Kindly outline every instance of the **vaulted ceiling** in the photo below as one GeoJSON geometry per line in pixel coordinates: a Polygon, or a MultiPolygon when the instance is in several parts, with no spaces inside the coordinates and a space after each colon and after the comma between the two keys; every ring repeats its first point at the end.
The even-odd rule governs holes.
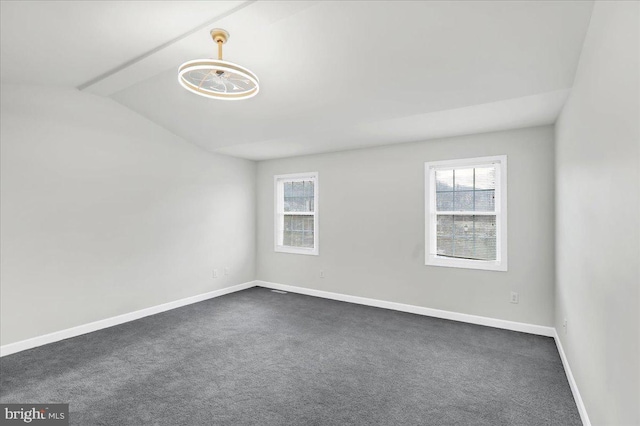
{"type": "Polygon", "coordinates": [[[546,1],[452,1],[448,2],[390,1],[310,2],[274,1],[191,1],[43,2],[1,2],[1,83],[69,86],[100,96],[108,96],[193,143],[213,152],[258,160],[554,123],[571,86],[592,9],[592,2],[546,1]],[[261,92],[252,99],[231,102],[206,99],[185,91],[177,82],[177,67],[186,60],[216,56],[209,29],[223,27],[232,34],[225,48],[225,59],[246,66],[260,77],[261,92]]]}

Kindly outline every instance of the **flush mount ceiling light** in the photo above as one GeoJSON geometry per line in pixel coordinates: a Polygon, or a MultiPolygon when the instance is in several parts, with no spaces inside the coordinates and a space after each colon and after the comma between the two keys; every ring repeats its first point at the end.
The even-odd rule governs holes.
{"type": "Polygon", "coordinates": [[[185,89],[202,96],[215,99],[234,100],[245,99],[255,96],[259,90],[259,84],[257,76],[249,70],[241,66],[222,59],[222,46],[229,38],[228,32],[222,29],[214,29],[209,32],[218,46],[218,59],[197,59],[186,62],[179,67],[178,80],[185,89]]]}

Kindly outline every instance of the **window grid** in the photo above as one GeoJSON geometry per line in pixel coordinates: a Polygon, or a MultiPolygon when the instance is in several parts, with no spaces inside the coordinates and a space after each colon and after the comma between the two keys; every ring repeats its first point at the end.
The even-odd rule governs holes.
{"type": "MultiPolygon", "coordinates": [[[[478,216],[476,213],[476,192],[495,193],[495,188],[478,189],[476,179],[476,170],[481,167],[473,167],[472,180],[472,190],[466,189],[461,191],[456,189],[456,173],[460,168],[452,170],[452,187],[450,191],[442,190],[438,190],[436,185],[436,200],[438,194],[447,193],[452,194],[452,207],[451,211],[444,213],[439,213],[436,202],[436,215],[437,219],[443,216],[452,216],[452,243],[451,241],[452,253],[449,255],[437,253],[441,256],[456,258],[484,260],[484,258],[478,256],[476,220],[478,216]],[[472,229],[472,245],[473,251],[472,256],[457,256],[456,249],[456,216],[470,216],[472,229]],[[456,192],[473,192],[471,210],[462,210],[458,211],[456,208],[456,192]]],[[[485,215],[496,216],[494,203],[494,212],[485,212],[485,215]]],[[[495,194],[493,198],[495,201],[495,194]]]]}
{"type": "Polygon", "coordinates": [[[425,163],[425,199],[426,237],[425,264],[430,265],[501,271],[507,271],[506,204],[506,156],[497,156],[425,163]]]}
{"type": "Polygon", "coordinates": [[[318,228],[317,224],[318,190],[317,173],[310,173],[294,174],[274,176],[275,186],[275,208],[274,245],[275,251],[289,253],[318,255],[318,228]]]}

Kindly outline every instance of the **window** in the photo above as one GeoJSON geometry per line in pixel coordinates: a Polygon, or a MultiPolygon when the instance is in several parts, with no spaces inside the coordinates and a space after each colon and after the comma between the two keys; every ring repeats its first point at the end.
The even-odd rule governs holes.
{"type": "Polygon", "coordinates": [[[292,174],[275,176],[275,251],[281,252],[314,255],[318,255],[318,173],[312,173],[292,174]]]}
{"type": "Polygon", "coordinates": [[[425,163],[426,236],[426,265],[507,271],[507,215],[506,156],[497,156],[447,161],[429,162],[425,163]]]}

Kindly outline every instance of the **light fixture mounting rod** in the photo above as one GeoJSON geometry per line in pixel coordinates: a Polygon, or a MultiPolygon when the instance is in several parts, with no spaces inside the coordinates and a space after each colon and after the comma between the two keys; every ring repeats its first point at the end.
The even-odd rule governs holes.
{"type": "Polygon", "coordinates": [[[218,46],[218,59],[222,61],[222,45],[228,41],[229,37],[229,33],[223,29],[215,28],[210,31],[211,38],[215,41],[218,46]]]}

